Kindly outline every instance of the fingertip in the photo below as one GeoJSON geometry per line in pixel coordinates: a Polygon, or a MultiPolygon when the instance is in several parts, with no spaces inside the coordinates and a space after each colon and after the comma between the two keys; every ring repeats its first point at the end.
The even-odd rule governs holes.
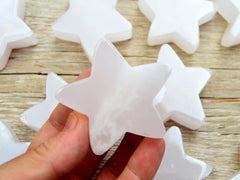
{"type": "MultiPolygon", "coordinates": [[[[159,152],[161,157],[163,157],[165,150],[165,142],[163,138],[161,139],[156,140],[158,141],[160,151],[159,152]]],[[[161,159],[162,161],[162,158],[161,159]]]]}
{"type": "Polygon", "coordinates": [[[144,138],[130,159],[126,167],[123,172],[119,178],[124,179],[132,175],[132,179],[143,179],[143,180],[148,179],[153,179],[161,163],[164,154],[165,148],[165,141],[162,139],[158,139],[144,138]]]}
{"type": "Polygon", "coordinates": [[[134,154],[133,153],[132,164],[129,164],[135,167],[131,167],[136,169],[136,170],[141,176],[146,177],[150,176],[151,174],[155,174],[162,160],[163,154],[164,156],[165,147],[165,143],[163,139],[158,139],[144,138],[144,139],[136,150],[134,154]]]}
{"type": "Polygon", "coordinates": [[[91,74],[91,69],[89,69],[85,71],[80,74],[76,80],[76,81],[84,79],[90,76],[91,74]]]}

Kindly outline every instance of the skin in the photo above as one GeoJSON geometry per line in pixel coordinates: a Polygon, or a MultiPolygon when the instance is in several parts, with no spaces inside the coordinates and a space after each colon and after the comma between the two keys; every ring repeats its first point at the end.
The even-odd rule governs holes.
{"type": "MultiPolygon", "coordinates": [[[[17,179],[32,180],[49,180],[60,179],[79,180],[90,179],[93,174],[102,160],[104,156],[96,156],[92,151],[90,147],[89,136],[89,130],[88,117],[59,104],[53,112],[48,120],[37,134],[26,153],[0,166],[0,179],[4,179],[13,180],[17,179]]],[[[115,179],[122,180],[151,180],[154,176],[161,162],[165,149],[165,143],[163,139],[155,139],[145,138],[135,135],[127,133],[124,138],[119,147],[103,168],[96,179],[101,180],[111,180],[115,179]]],[[[89,70],[82,73],[77,80],[81,80],[90,76],[90,70],[89,70]]]]}

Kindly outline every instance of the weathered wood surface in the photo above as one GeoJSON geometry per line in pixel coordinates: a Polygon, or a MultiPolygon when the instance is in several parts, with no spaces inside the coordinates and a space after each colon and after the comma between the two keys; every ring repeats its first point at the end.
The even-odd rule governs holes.
{"type": "MultiPolygon", "coordinates": [[[[197,131],[192,131],[182,127],[185,150],[187,154],[205,161],[213,166],[213,173],[206,179],[226,179],[240,170],[240,72],[240,46],[236,46],[231,48],[225,48],[220,45],[221,38],[227,25],[227,23],[217,14],[212,21],[200,27],[201,42],[200,47],[194,55],[188,55],[183,52],[173,44],[171,44],[180,57],[187,66],[198,66],[213,69],[213,75],[209,83],[201,94],[203,105],[207,116],[207,120],[203,127],[197,131]]],[[[37,36],[39,42],[37,46],[29,48],[14,50],[7,67],[2,71],[0,71],[0,119],[11,127],[21,141],[29,141],[34,137],[35,133],[22,124],[19,119],[19,115],[28,108],[42,101],[45,97],[45,84],[47,73],[54,72],[60,75],[70,83],[82,72],[90,68],[90,64],[81,46],[77,44],[63,41],[55,38],[50,25],[63,13],[68,9],[68,0],[60,0],[42,1],[26,0],[26,4],[25,21],[37,36]]],[[[147,45],[147,36],[150,25],[150,23],[139,10],[137,4],[137,0],[119,0],[118,9],[133,25],[134,30],[132,39],[127,41],[114,44],[132,66],[155,62],[159,52],[160,46],[151,47],[147,45]]],[[[177,124],[170,122],[168,126],[177,124]]]]}

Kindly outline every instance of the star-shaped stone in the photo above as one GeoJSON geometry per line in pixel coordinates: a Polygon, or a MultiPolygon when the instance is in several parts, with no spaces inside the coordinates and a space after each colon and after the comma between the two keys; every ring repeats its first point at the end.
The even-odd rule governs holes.
{"type": "Polygon", "coordinates": [[[38,104],[22,113],[20,117],[21,121],[33,130],[38,131],[48,119],[55,108],[57,106],[58,102],[55,97],[56,92],[62,87],[67,84],[65,81],[55,74],[53,73],[49,73],[47,78],[46,85],[46,99],[39,104],[38,104]]]}
{"type": "Polygon", "coordinates": [[[37,44],[37,41],[34,35],[28,26],[23,22],[21,18],[23,18],[24,14],[24,2],[21,0],[1,0],[0,3],[0,70],[4,68],[6,65],[12,49],[26,47],[37,44]]]}
{"type": "Polygon", "coordinates": [[[183,145],[182,136],[180,131],[179,128],[175,127],[171,127],[167,132],[164,137],[165,143],[165,152],[160,166],[155,176],[154,180],[201,180],[205,178],[211,173],[212,169],[212,167],[204,162],[193,158],[185,154],[183,145]]]}
{"type": "Polygon", "coordinates": [[[24,153],[25,153],[30,143],[20,143],[17,138],[13,133],[4,123],[0,122],[0,165],[24,153]]]}
{"type": "Polygon", "coordinates": [[[240,174],[237,175],[230,180],[240,180],[240,174]]]}
{"type": "Polygon", "coordinates": [[[156,45],[166,43],[173,42],[186,52],[191,54],[195,52],[199,45],[199,26],[211,20],[216,13],[216,9],[213,2],[205,0],[144,0],[139,0],[139,8],[143,13],[152,23],[149,34],[148,39],[148,45],[156,45]]]}
{"type": "Polygon", "coordinates": [[[126,40],[132,37],[132,26],[115,8],[118,0],[70,0],[70,7],[66,13],[56,21],[53,25],[53,29],[57,37],[61,39],[79,43],[81,43],[85,51],[88,56],[90,61],[92,61],[96,46],[99,40],[105,38],[113,42],[121,41],[126,40]]]}
{"type": "Polygon", "coordinates": [[[218,6],[218,10],[221,15],[229,24],[226,30],[222,40],[222,45],[226,47],[230,47],[235,45],[240,44],[240,1],[238,0],[216,0],[217,6],[218,6]]]}
{"type": "Polygon", "coordinates": [[[162,64],[168,64],[172,69],[171,74],[165,85],[165,88],[158,94],[157,99],[158,102],[156,106],[160,116],[164,122],[171,119],[182,125],[187,127],[191,129],[197,129],[201,127],[205,120],[205,116],[204,112],[199,95],[202,90],[209,80],[211,76],[211,71],[207,69],[202,68],[194,67],[189,68],[185,67],[181,60],[174,51],[169,45],[163,45],[159,53],[158,62],[162,64]]]}
{"type": "Polygon", "coordinates": [[[153,100],[164,84],[169,74],[169,67],[158,63],[150,64],[134,67],[129,66],[125,59],[121,55],[118,51],[110,42],[103,40],[97,47],[94,63],[93,63],[91,76],[87,79],[72,83],[61,89],[56,96],[59,102],[81,113],[85,114],[89,117],[90,131],[90,140],[92,148],[95,154],[99,155],[105,152],[123,135],[127,132],[149,137],[156,138],[164,137],[165,128],[157,113],[153,100]]]}

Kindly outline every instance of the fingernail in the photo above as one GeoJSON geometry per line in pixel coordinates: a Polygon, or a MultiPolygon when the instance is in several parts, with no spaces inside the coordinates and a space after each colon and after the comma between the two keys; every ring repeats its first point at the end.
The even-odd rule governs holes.
{"type": "Polygon", "coordinates": [[[72,113],[70,113],[68,120],[64,128],[66,131],[70,131],[74,129],[76,127],[77,123],[77,119],[76,115],[75,115],[72,113]]]}

